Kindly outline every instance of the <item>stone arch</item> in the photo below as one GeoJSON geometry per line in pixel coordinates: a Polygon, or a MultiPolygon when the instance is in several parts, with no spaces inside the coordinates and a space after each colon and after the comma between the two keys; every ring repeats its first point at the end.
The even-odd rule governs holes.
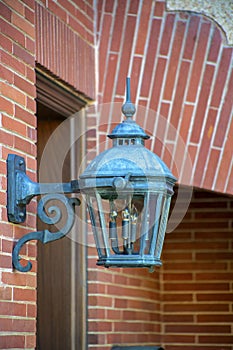
{"type": "Polygon", "coordinates": [[[233,4],[231,0],[211,1],[211,6],[209,1],[207,0],[198,1],[194,0],[185,1],[179,0],[167,0],[166,2],[168,10],[173,11],[189,11],[196,12],[200,14],[204,14],[212,19],[221,27],[225,34],[229,45],[233,45],[233,24],[232,20],[233,14],[233,4]]]}
{"type": "MultiPolygon", "coordinates": [[[[99,95],[99,102],[123,102],[125,89],[125,77],[130,74],[132,83],[132,99],[139,105],[144,107],[146,111],[143,116],[138,116],[137,122],[153,135],[152,141],[148,146],[163,159],[179,179],[179,183],[225,193],[233,193],[233,163],[232,159],[233,131],[232,101],[233,87],[233,48],[225,44],[222,32],[217,24],[201,14],[183,11],[173,12],[167,11],[166,1],[157,1],[149,0],[145,2],[126,1],[127,6],[122,6],[121,1],[103,4],[99,12],[99,60],[100,64],[99,95]],[[191,160],[192,166],[187,177],[182,176],[187,170],[187,158],[191,160]],[[184,148],[180,150],[179,137],[183,140],[184,148]],[[155,138],[159,131],[161,137],[155,138]]],[[[111,131],[110,123],[119,122],[120,114],[115,112],[101,119],[100,134],[111,131]]]]}

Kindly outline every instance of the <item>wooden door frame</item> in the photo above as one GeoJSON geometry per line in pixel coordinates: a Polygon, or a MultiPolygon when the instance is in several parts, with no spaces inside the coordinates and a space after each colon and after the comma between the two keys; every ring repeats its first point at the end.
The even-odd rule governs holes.
{"type": "MultiPolygon", "coordinates": [[[[51,76],[51,75],[44,71],[43,67],[38,66],[36,69],[36,75],[37,101],[67,118],[78,111],[80,116],[79,125],[78,125],[81,130],[81,145],[78,156],[79,156],[81,161],[85,154],[85,147],[86,143],[85,136],[86,127],[85,122],[85,107],[88,101],[83,95],[81,95],[70,86],[51,76]]],[[[73,303],[74,311],[79,316],[76,316],[74,322],[71,322],[71,338],[72,350],[76,350],[78,340],[79,350],[87,350],[87,268],[87,262],[86,249],[85,245],[81,244],[78,245],[77,250],[73,242],[73,254],[71,258],[77,267],[77,269],[71,269],[71,271],[73,282],[73,300],[70,301],[73,303]],[[78,304],[75,298],[78,294],[78,304]]],[[[85,208],[81,208],[81,218],[82,218],[80,226],[78,227],[79,235],[85,236],[85,208]]]]}

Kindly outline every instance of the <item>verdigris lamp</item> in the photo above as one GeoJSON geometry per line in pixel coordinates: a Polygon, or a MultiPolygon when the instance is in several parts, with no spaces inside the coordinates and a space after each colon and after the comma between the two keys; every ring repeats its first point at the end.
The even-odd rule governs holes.
{"type": "Polygon", "coordinates": [[[97,265],[108,267],[147,267],[151,268],[162,265],[160,259],[162,250],[173,189],[176,179],[161,159],[155,154],[144,147],[144,143],[149,137],[139,125],[132,119],[136,110],[130,99],[130,78],[126,79],[126,102],[122,107],[122,111],[126,118],[123,122],[116,126],[108,137],[113,140],[113,147],[99,154],[88,166],[79,179],[63,184],[40,184],[31,181],[26,174],[26,168],[24,159],[16,155],[9,154],[7,162],[8,174],[7,180],[8,184],[7,200],[8,220],[14,223],[21,223],[25,221],[26,215],[26,206],[34,196],[44,195],[38,204],[38,215],[44,223],[53,225],[61,220],[61,212],[55,204],[45,210],[45,205],[53,200],[62,202],[66,206],[67,214],[64,226],[55,234],[46,229],[42,231],[28,233],[17,242],[13,251],[13,264],[16,269],[23,272],[29,271],[32,266],[30,262],[25,266],[21,266],[19,253],[22,245],[31,240],[39,240],[44,244],[64,237],[72,228],[75,216],[75,206],[80,204],[79,199],[65,197],[66,193],[80,193],[85,194],[98,255],[97,265]]]}

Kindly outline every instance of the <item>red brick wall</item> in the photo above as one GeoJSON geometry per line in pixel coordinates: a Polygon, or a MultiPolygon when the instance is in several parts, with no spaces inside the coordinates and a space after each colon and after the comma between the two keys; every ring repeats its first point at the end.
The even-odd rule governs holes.
{"type": "Polygon", "coordinates": [[[15,153],[25,157],[28,175],[36,181],[37,164],[36,159],[36,106],[35,67],[36,63],[77,90],[89,99],[95,99],[94,46],[94,13],[92,1],[74,3],[70,1],[43,1],[38,4],[33,0],[17,1],[5,0],[0,3],[1,40],[0,109],[0,280],[0,332],[0,349],[12,348],[35,349],[36,339],[36,242],[28,243],[22,250],[21,255],[27,259],[32,260],[33,268],[31,272],[23,274],[12,269],[12,252],[14,241],[36,228],[35,203],[31,203],[28,207],[27,222],[23,225],[13,225],[8,223],[6,211],[6,160],[8,153],[15,153]]]}
{"type": "Polygon", "coordinates": [[[187,213],[184,219],[174,232],[166,235],[165,243],[162,256],[163,266],[157,269],[152,274],[143,269],[110,269],[106,271],[102,269],[95,269],[94,258],[90,267],[89,280],[89,349],[110,349],[113,344],[138,344],[162,345],[167,350],[179,350],[183,348],[189,350],[231,350],[233,342],[232,332],[233,318],[232,314],[233,310],[233,257],[232,253],[233,243],[233,198],[205,191],[195,190],[187,213]]]}
{"type": "Polygon", "coordinates": [[[1,56],[1,99],[0,130],[0,248],[1,281],[0,286],[0,326],[1,332],[0,345],[1,349],[12,348],[34,348],[35,344],[36,314],[36,246],[33,241],[22,251],[22,255],[27,255],[33,262],[33,270],[26,275],[12,270],[11,256],[14,240],[20,238],[22,234],[34,229],[36,223],[33,203],[28,208],[29,212],[27,224],[19,226],[8,224],[6,210],[6,159],[8,153],[14,153],[25,156],[29,175],[34,179],[36,175],[36,144],[36,120],[34,115],[36,106],[34,99],[36,94],[34,69],[35,65],[35,47],[34,42],[35,38],[34,17],[34,1],[5,1],[0,4],[2,17],[1,22],[1,43],[2,47],[1,56]]]}
{"type": "MultiPolygon", "coordinates": [[[[153,137],[148,147],[162,158],[177,176],[181,184],[233,194],[232,177],[232,101],[230,97],[233,93],[232,78],[233,49],[225,44],[224,34],[216,24],[208,18],[194,13],[183,12],[167,13],[164,1],[98,1],[97,37],[99,66],[98,87],[98,100],[106,112],[99,117],[99,136],[100,151],[110,146],[110,142],[105,142],[106,134],[110,132],[114,124],[120,121],[120,107],[125,98],[125,76],[131,76],[131,95],[133,102],[140,106],[136,119],[153,137]]],[[[110,349],[110,344],[155,344],[164,345],[166,349],[231,349],[232,305],[232,240],[232,200],[219,198],[205,192],[202,200],[198,200],[200,193],[196,192],[190,210],[181,226],[167,237],[163,260],[169,264],[152,275],[141,269],[136,285],[128,286],[128,277],[137,275],[138,271],[115,270],[101,271],[94,266],[95,252],[90,254],[93,260],[90,265],[89,286],[90,300],[89,298],[90,349],[110,349]],[[145,313],[156,316],[155,330],[151,330],[151,322],[146,323],[143,317],[145,313]],[[132,299],[141,303],[137,314],[133,317],[132,299]],[[119,304],[115,302],[116,294],[125,300],[124,312],[119,304]],[[155,295],[143,292],[150,290],[151,280],[155,285],[155,295]],[[120,288],[114,280],[118,278],[123,282],[120,288]],[[143,297],[147,303],[150,298],[154,305],[143,303],[143,297]],[[222,326],[217,323],[217,315],[220,316],[222,326]],[[219,311],[214,312],[214,307],[220,304],[219,311]],[[109,312],[113,308],[114,312],[109,319],[109,312]],[[222,253],[226,260],[222,265],[222,253]],[[209,269],[213,273],[208,276],[209,269]]]]}
{"type": "MultiPolygon", "coordinates": [[[[223,33],[216,23],[204,16],[188,12],[166,12],[165,1],[120,1],[98,1],[98,18],[99,72],[98,90],[100,103],[123,101],[125,90],[125,77],[130,74],[132,89],[132,100],[146,109],[142,109],[136,120],[153,136],[149,148],[159,154],[179,179],[180,183],[232,194],[233,190],[232,176],[232,156],[233,130],[232,107],[233,79],[233,48],[226,45],[223,33]],[[190,158],[191,166],[187,165],[190,158]],[[172,125],[176,131],[172,130],[172,125]]],[[[110,132],[111,123],[119,122],[120,114],[109,115],[110,122],[100,133],[110,132]]],[[[104,117],[100,121],[100,125],[107,123],[104,117]]]]}
{"type": "Polygon", "coordinates": [[[89,2],[80,1],[76,4],[67,0],[55,1],[44,2],[47,6],[36,3],[36,59],[37,63],[44,67],[57,77],[70,85],[89,98],[95,99],[96,95],[94,79],[95,75],[95,70],[94,29],[94,10],[92,6],[89,2]]]}
{"type": "MultiPolygon", "coordinates": [[[[90,98],[96,98],[96,81],[99,103],[124,102],[125,76],[131,74],[132,100],[145,108],[137,120],[148,131],[156,136],[148,146],[163,158],[179,178],[181,183],[232,194],[232,145],[233,125],[231,117],[233,80],[232,65],[232,48],[226,45],[221,30],[208,18],[190,13],[166,13],[164,1],[134,1],[120,0],[98,1],[97,32],[93,35],[95,17],[92,1],[41,1],[36,6],[33,0],[17,1],[6,0],[1,2],[2,46],[1,71],[0,168],[0,237],[1,279],[0,292],[1,306],[0,329],[4,332],[0,341],[1,347],[35,348],[36,286],[36,247],[34,243],[28,244],[25,253],[33,262],[33,271],[25,275],[12,271],[11,254],[14,241],[35,227],[34,204],[30,204],[27,224],[19,226],[8,224],[6,216],[6,153],[13,152],[25,156],[29,174],[35,179],[36,168],[35,74],[35,60],[50,72],[90,98]],[[95,49],[98,49],[99,68],[95,70],[95,49]],[[193,165],[187,174],[187,153],[193,165]],[[179,134],[172,133],[170,125],[174,125],[179,134]],[[164,119],[158,118],[154,111],[158,112],[164,119]],[[55,28],[58,34],[55,38],[55,28]]],[[[162,269],[151,275],[146,270],[103,270],[94,266],[94,255],[90,250],[89,283],[89,349],[109,349],[112,343],[163,344],[170,350],[183,347],[191,349],[222,349],[227,350],[231,349],[232,277],[232,200],[215,197],[200,198],[200,193],[194,200],[182,226],[174,233],[167,237],[163,259],[166,263],[162,269]],[[217,208],[207,209],[217,201],[217,208]],[[173,319],[178,319],[182,318],[175,327],[173,319]]],[[[101,118],[98,138],[102,141],[114,122],[119,122],[120,113],[101,118]]],[[[95,145],[95,134],[91,131],[89,147],[95,145]]],[[[95,113],[89,115],[90,127],[95,125],[95,113]]]]}
{"type": "Polygon", "coordinates": [[[161,308],[160,304],[159,283],[159,274],[151,274],[148,270],[138,269],[116,269],[112,268],[106,271],[102,268],[95,269],[96,257],[93,257],[89,267],[88,281],[89,299],[89,334],[88,341],[90,349],[110,349],[111,344],[156,344],[160,342],[160,334],[161,330],[160,319],[160,314],[161,308]]]}
{"type": "Polygon", "coordinates": [[[163,266],[160,272],[161,276],[161,308],[162,312],[161,323],[161,342],[167,350],[179,350],[183,348],[189,350],[201,350],[205,349],[214,350],[232,350],[233,338],[232,334],[233,318],[233,256],[232,252],[233,244],[233,198],[203,191],[195,191],[188,211],[183,221],[174,232],[167,234],[163,254],[163,266]]]}

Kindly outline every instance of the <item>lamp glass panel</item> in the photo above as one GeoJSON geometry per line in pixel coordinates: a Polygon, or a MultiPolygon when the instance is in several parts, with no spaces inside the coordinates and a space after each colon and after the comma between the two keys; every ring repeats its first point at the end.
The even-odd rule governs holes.
{"type": "Polygon", "coordinates": [[[125,193],[119,194],[117,198],[110,195],[108,200],[105,192],[104,198],[97,190],[94,195],[88,197],[88,206],[92,223],[92,226],[99,257],[103,257],[115,255],[138,255],[143,256],[148,255],[160,258],[162,241],[164,238],[166,220],[161,217],[166,213],[166,201],[163,193],[145,192],[130,194],[125,193]]]}

